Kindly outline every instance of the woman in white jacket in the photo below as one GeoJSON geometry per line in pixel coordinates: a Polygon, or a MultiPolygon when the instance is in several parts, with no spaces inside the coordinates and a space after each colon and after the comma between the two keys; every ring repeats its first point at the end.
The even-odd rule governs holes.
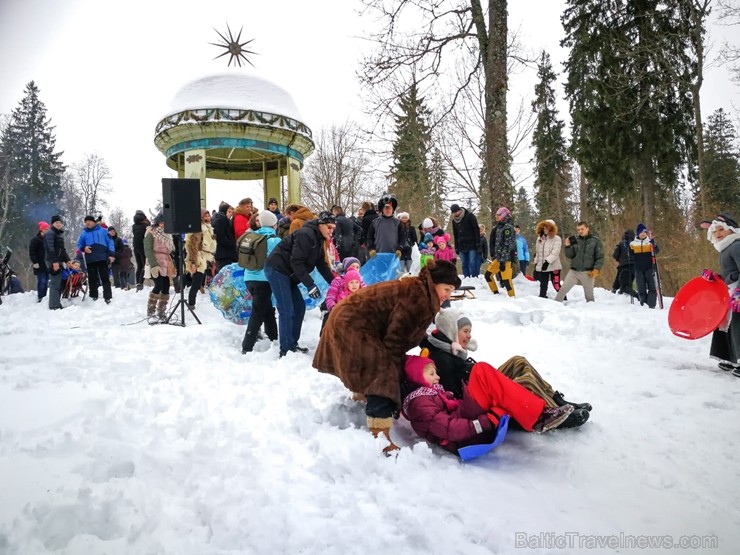
{"type": "Polygon", "coordinates": [[[560,273],[561,275],[562,265],[560,259],[560,253],[562,245],[562,240],[558,233],[558,228],[556,224],[553,220],[544,220],[537,224],[535,230],[538,237],[535,246],[535,274],[540,284],[540,290],[539,297],[547,298],[548,282],[552,282],[554,288],[557,293],[561,287],[560,273]]]}

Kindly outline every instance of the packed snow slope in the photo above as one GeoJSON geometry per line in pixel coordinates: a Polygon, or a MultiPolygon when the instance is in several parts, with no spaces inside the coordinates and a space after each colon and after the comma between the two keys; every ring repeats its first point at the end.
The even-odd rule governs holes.
{"type": "MultiPolygon", "coordinates": [[[[518,277],[516,298],[489,294],[482,280],[465,280],[477,286],[477,299],[454,302],[472,321],[479,348],[473,357],[497,365],[521,353],[568,399],[593,403],[592,419],[582,428],[535,435],[511,431],[501,448],[468,464],[418,439],[402,417],[393,430],[394,441],[403,447],[397,457],[385,458],[365,426],[364,406],[354,402],[339,380],[311,368],[312,355],[292,354],[278,360],[278,346],[264,339],[250,356],[239,353],[244,328],[225,321],[202,295],[196,307],[202,326],[186,315],[187,326],[148,325],[143,320],[147,292],[114,292],[113,304],[76,300],[70,308],[52,312],[31,293],[7,297],[0,309],[0,554],[127,554],[420,553],[736,553],[740,544],[740,380],[720,370],[708,356],[709,338],[688,342],[670,334],[666,310],[649,310],[599,288],[595,303],[586,304],[579,286],[570,293],[568,305],[537,298],[537,285],[518,277]],[[661,549],[630,547],[639,535],[660,542],[661,549]]],[[[308,311],[300,343],[314,350],[318,342],[320,313],[308,311]]]]}

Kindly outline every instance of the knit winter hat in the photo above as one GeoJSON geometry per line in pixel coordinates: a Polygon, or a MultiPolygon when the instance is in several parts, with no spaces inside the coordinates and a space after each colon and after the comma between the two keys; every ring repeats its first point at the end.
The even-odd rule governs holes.
{"type": "Polygon", "coordinates": [[[345,287],[352,281],[357,281],[362,283],[361,277],[358,271],[353,269],[349,269],[345,274],[344,279],[345,287]]]}
{"type": "Polygon", "coordinates": [[[261,210],[258,215],[261,228],[274,228],[277,224],[277,218],[271,211],[267,210],[261,210]]]}
{"type": "Polygon", "coordinates": [[[429,218],[425,218],[422,223],[422,228],[425,229],[431,228],[433,227],[433,223],[431,219],[429,218]]]}
{"type": "Polygon", "coordinates": [[[430,241],[434,242],[434,238],[431,233],[427,233],[424,235],[423,242],[426,243],[430,241]]]}
{"type": "Polygon", "coordinates": [[[450,262],[443,260],[430,260],[424,268],[428,270],[434,284],[446,284],[451,285],[458,289],[461,285],[461,281],[458,274],[456,266],[450,262]]]}
{"type": "Polygon", "coordinates": [[[276,198],[272,197],[268,199],[268,205],[273,203],[277,205],[278,203],[276,198]]]}
{"type": "Polygon", "coordinates": [[[50,226],[49,223],[48,223],[44,221],[39,221],[38,224],[39,231],[44,231],[48,230],[50,226]]]}
{"type": "Polygon", "coordinates": [[[50,222],[52,225],[57,222],[63,222],[63,220],[61,216],[59,215],[53,215],[50,222]]]}
{"type": "Polygon", "coordinates": [[[455,309],[444,309],[439,311],[439,312],[435,318],[435,324],[437,329],[446,337],[451,341],[457,341],[459,327],[457,322],[461,317],[459,312],[455,309]]]}
{"type": "Polygon", "coordinates": [[[639,223],[636,229],[636,236],[640,237],[639,236],[640,234],[644,232],[647,232],[647,228],[643,223],[639,223]]]}
{"type": "Polygon", "coordinates": [[[500,207],[496,212],[495,216],[502,216],[500,217],[510,216],[511,213],[509,209],[505,207],[500,207]]]}
{"type": "Polygon", "coordinates": [[[405,218],[409,218],[410,216],[408,212],[399,212],[396,216],[398,220],[405,218]]]}
{"type": "Polygon", "coordinates": [[[94,216],[87,214],[84,218],[84,222],[90,221],[94,222],[96,221],[94,216]]]}
{"type": "Polygon", "coordinates": [[[208,210],[205,208],[201,208],[200,211],[200,215],[202,220],[204,218],[206,214],[210,214],[208,210]]]}
{"type": "Polygon", "coordinates": [[[349,270],[350,266],[355,263],[359,265],[360,265],[360,261],[356,258],[352,257],[346,257],[343,261],[343,269],[345,272],[349,270]]]}
{"type": "Polygon", "coordinates": [[[423,375],[424,369],[426,365],[430,364],[434,365],[434,362],[430,358],[414,355],[406,355],[405,371],[406,379],[408,382],[419,385],[424,385],[428,386],[430,385],[425,379],[423,375]]]}

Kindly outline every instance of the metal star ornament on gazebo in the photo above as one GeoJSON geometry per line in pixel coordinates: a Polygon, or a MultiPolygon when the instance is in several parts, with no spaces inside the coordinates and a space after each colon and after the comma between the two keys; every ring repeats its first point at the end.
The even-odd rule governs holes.
{"type": "Polygon", "coordinates": [[[240,42],[243,26],[235,39],[227,23],[227,30],[228,38],[223,34],[214,28],[217,33],[223,42],[215,43],[208,43],[226,50],[214,59],[216,59],[226,55],[230,55],[228,66],[231,66],[232,61],[241,68],[242,61],[248,63],[254,67],[254,65],[247,57],[247,55],[255,55],[256,52],[248,50],[244,47],[251,43],[254,39],[249,40],[244,42],[240,42]]]}

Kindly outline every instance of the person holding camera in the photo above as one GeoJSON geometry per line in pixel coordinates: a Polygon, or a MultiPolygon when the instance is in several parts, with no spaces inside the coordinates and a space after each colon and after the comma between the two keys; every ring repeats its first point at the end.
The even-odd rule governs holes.
{"type": "Polygon", "coordinates": [[[264,265],[264,273],[274,295],[279,315],[278,320],[278,334],[281,358],[289,352],[300,352],[307,353],[308,349],[299,346],[298,342],[301,332],[306,306],[297,284],[303,283],[312,299],[320,299],[321,293],[310,274],[316,268],[328,284],[332,282],[334,277],[327,261],[326,249],[336,225],[335,217],[329,212],[325,211],[320,213],[317,219],[309,220],[294,232],[286,236],[270,253],[264,265]]]}
{"type": "Polygon", "coordinates": [[[585,296],[587,302],[594,302],[594,283],[600,272],[604,262],[603,244],[600,239],[590,234],[590,229],[586,222],[580,221],[577,225],[577,236],[571,236],[565,239],[565,256],[571,260],[571,268],[565,278],[563,285],[554,300],[562,302],[569,291],[577,284],[583,285],[585,296]]]}

